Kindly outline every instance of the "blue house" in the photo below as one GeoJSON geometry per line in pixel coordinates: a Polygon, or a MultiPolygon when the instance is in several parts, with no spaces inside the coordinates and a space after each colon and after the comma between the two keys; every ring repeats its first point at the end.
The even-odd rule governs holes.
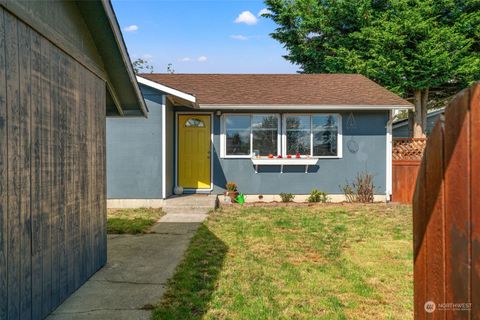
{"type": "Polygon", "coordinates": [[[149,110],[148,119],[142,118],[119,119],[111,118],[107,119],[107,194],[109,207],[162,206],[163,200],[176,193],[224,193],[226,182],[236,182],[239,190],[247,196],[247,201],[275,200],[281,192],[296,194],[295,200],[303,200],[314,188],[328,193],[333,202],[345,199],[340,187],[352,180],[358,173],[367,171],[373,175],[376,189],[376,200],[389,200],[391,193],[391,160],[392,114],[395,109],[411,109],[412,105],[374,82],[360,75],[350,74],[144,74],[137,78],[149,110]]]}

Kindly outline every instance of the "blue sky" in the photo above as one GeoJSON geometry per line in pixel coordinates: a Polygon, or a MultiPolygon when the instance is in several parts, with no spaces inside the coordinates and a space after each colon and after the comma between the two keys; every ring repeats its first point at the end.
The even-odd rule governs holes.
{"type": "Polygon", "coordinates": [[[299,68],[291,64],[282,57],[285,51],[279,43],[268,35],[275,29],[275,25],[271,20],[258,16],[259,12],[266,7],[262,1],[204,0],[176,1],[172,0],[142,1],[114,0],[113,4],[131,59],[145,58],[153,65],[155,72],[166,72],[168,63],[172,63],[176,73],[295,73],[299,68]]]}

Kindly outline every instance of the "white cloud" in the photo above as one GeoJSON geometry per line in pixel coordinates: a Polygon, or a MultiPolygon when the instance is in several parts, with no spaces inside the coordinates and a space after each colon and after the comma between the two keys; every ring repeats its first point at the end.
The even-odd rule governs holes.
{"type": "Polygon", "coordinates": [[[125,27],[124,26],[123,31],[128,32],[134,32],[138,30],[140,28],[136,25],[130,25],[125,27]]]}
{"type": "Polygon", "coordinates": [[[242,35],[230,35],[230,38],[237,40],[244,41],[250,39],[246,36],[242,35]]]}
{"type": "Polygon", "coordinates": [[[190,62],[192,59],[189,57],[184,57],[178,60],[182,61],[180,62],[190,62]]]}
{"type": "Polygon", "coordinates": [[[197,58],[197,61],[200,62],[206,62],[208,59],[209,58],[205,56],[201,56],[197,58]]]}
{"type": "Polygon", "coordinates": [[[248,25],[253,25],[257,24],[258,20],[256,16],[254,15],[249,11],[243,11],[243,12],[239,14],[239,16],[235,19],[235,23],[244,23],[248,25]]]}
{"type": "Polygon", "coordinates": [[[261,9],[258,13],[257,16],[260,17],[264,14],[268,14],[272,13],[271,11],[266,8],[261,9]]]}
{"type": "Polygon", "coordinates": [[[153,55],[149,54],[143,54],[142,57],[142,59],[147,60],[151,60],[153,57],[153,55]]]}

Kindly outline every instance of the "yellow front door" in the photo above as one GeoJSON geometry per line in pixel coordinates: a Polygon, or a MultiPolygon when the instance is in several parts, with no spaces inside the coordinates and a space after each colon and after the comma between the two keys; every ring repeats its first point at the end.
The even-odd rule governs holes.
{"type": "Polygon", "coordinates": [[[186,189],[210,189],[211,185],[211,166],[210,153],[211,143],[210,138],[211,132],[210,119],[210,115],[202,115],[196,114],[194,115],[179,115],[178,120],[178,185],[186,189]]]}

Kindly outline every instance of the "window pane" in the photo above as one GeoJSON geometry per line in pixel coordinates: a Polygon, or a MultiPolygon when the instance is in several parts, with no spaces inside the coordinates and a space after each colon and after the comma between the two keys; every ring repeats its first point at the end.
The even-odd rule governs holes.
{"type": "Polygon", "coordinates": [[[225,120],[226,132],[226,155],[250,155],[250,125],[251,117],[247,115],[228,115],[225,120]]]}
{"type": "Polygon", "coordinates": [[[313,127],[313,156],[336,156],[338,153],[337,146],[338,132],[338,128],[337,117],[333,115],[317,115],[313,117],[312,121],[313,127]]]}
{"type": "Polygon", "coordinates": [[[249,115],[230,115],[226,116],[226,129],[246,129],[250,130],[250,126],[251,118],[249,115]]]}
{"type": "Polygon", "coordinates": [[[253,149],[253,153],[257,155],[266,156],[270,154],[277,155],[278,153],[277,143],[278,139],[278,120],[277,116],[273,115],[254,115],[252,118],[253,149]]]}
{"type": "Polygon", "coordinates": [[[335,115],[315,115],[312,117],[312,121],[313,129],[329,129],[333,128],[335,129],[338,127],[337,122],[337,116],[335,115]]]}
{"type": "Polygon", "coordinates": [[[203,127],[205,126],[203,122],[199,119],[195,118],[189,118],[185,123],[185,127],[203,127]]]}
{"type": "Polygon", "coordinates": [[[286,126],[287,130],[306,129],[310,130],[310,116],[306,115],[304,116],[290,116],[286,117],[286,126]]]}
{"type": "Polygon", "coordinates": [[[287,141],[286,150],[287,154],[295,155],[297,152],[303,155],[310,155],[310,136],[311,132],[310,119],[310,115],[304,115],[300,116],[286,116],[286,135],[287,141]]]}
{"type": "Polygon", "coordinates": [[[294,155],[298,152],[302,155],[310,155],[310,130],[302,130],[288,131],[288,129],[286,134],[287,142],[287,147],[286,145],[287,154],[294,155]]]}

